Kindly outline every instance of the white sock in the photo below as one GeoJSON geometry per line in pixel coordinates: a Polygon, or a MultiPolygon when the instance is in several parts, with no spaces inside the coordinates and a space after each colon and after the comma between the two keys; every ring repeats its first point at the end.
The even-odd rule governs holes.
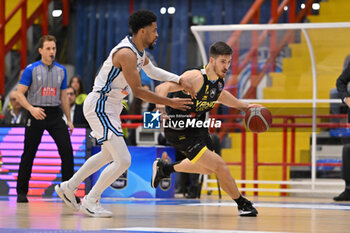
{"type": "Polygon", "coordinates": [[[102,145],[101,151],[95,154],[88,159],[83,165],[73,176],[68,182],[68,188],[72,190],[74,190],[88,177],[92,174],[94,173],[106,164],[112,161],[112,158],[108,151],[103,148],[103,146],[102,145]]]}
{"type": "Polygon", "coordinates": [[[88,198],[100,199],[101,195],[105,189],[109,186],[126,171],[129,167],[131,163],[131,158],[130,154],[123,137],[117,136],[113,134],[111,138],[103,143],[103,147],[107,150],[112,157],[114,161],[108,165],[103,171],[95,184],[88,195],[88,198]]]}

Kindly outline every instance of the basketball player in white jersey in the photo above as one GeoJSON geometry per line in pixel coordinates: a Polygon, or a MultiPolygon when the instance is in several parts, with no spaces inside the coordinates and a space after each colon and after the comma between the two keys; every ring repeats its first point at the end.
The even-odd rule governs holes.
{"type": "Polygon", "coordinates": [[[101,151],[88,159],[85,163],[74,175],[71,179],[60,184],[56,185],[55,189],[60,198],[70,207],[76,211],[80,208],[85,214],[95,217],[111,217],[112,213],[101,206],[99,200],[103,191],[109,186],[122,174],[128,169],[131,163],[131,157],[124,140],[121,125],[120,116],[123,106],[121,101],[128,93],[130,88],[135,96],[149,102],[171,106],[173,108],[185,110],[190,108],[188,105],[192,104],[191,99],[169,98],[160,96],[142,87],[139,73],[140,69],[144,70],[148,76],[154,79],[162,81],[171,81],[179,84],[185,89],[193,93],[191,83],[174,74],[153,66],[150,60],[146,57],[144,49],[153,47],[158,37],[157,30],[156,17],[152,12],[145,10],[141,10],[132,14],[129,19],[129,25],[134,35],[125,37],[117,46],[112,49],[108,57],[105,61],[95,80],[93,91],[89,94],[84,103],[84,114],[92,130],[91,135],[97,139],[97,142],[101,144],[101,151]],[[88,194],[83,199],[79,208],[74,195],[77,188],[82,181],[108,163],[110,163],[103,171],[96,183],[88,194]]]}

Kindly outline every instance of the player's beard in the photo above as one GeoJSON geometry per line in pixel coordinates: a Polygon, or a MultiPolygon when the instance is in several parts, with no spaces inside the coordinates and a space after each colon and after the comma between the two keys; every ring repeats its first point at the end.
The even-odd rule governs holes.
{"type": "Polygon", "coordinates": [[[154,44],[157,39],[153,40],[155,41],[152,41],[148,47],[151,51],[152,50],[154,49],[154,44]]]}
{"type": "Polygon", "coordinates": [[[223,72],[223,76],[221,76],[217,70],[218,70],[214,64],[214,71],[218,77],[219,76],[221,78],[225,78],[227,70],[226,72],[223,72]]]}

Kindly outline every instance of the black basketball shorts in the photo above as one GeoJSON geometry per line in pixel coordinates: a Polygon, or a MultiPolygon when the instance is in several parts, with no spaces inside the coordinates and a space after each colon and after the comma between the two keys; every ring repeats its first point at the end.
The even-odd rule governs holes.
{"type": "Polygon", "coordinates": [[[169,144],[176,149],[180,151],[193,163],[195,163],[202,156],[204,152],[208,149],[212,150],[213,146],[208,130],[204,133],[193,129],[179,130],[174,130],[168,128],[164,130],[165,136],[169,144]]]}

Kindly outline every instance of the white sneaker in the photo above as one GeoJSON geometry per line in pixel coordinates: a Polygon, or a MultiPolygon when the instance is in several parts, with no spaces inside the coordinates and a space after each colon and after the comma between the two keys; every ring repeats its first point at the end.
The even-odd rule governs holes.
{"type": "Polygon", "coordinates": [[[82,199],[81,206],[81,210],[86,214],[93,217],[112,217],[112,212],[107,210],[103,208],[99,201],[100,200],[94,201],[92,201],[87,198],[87,196],[86,196],[82,199]]]}
{"type": "Polygon", "coordinates": [[[67,187],[67,181],[63,182],[62,183],[55,186],[55,190],[59,197],[64,201],[66,205],[75,211],[79,211],[80,207],[76,200],[75,193],[75,191],[71,190],[67,187]]]}

